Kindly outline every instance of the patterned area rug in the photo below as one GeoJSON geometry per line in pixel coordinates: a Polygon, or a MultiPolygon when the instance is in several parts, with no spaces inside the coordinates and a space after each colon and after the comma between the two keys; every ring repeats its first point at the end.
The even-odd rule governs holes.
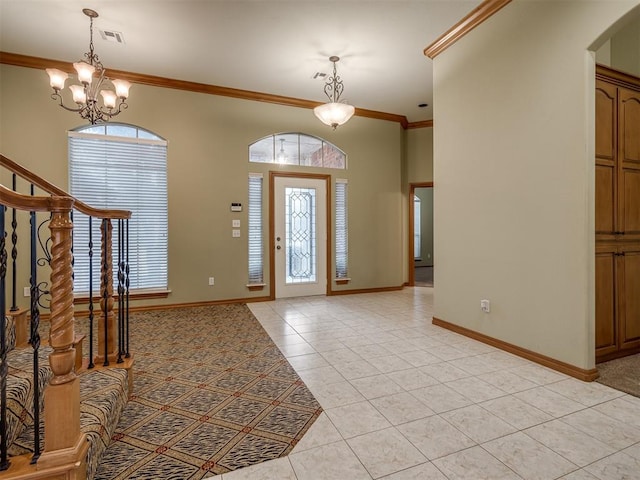
{"type": "Polygon", "coordinates": [[[246,305],[236,304],[138,313],[131,316],[131,343],[134,354],[134,394],[127,404],[112,440],[98,469],[96,479],[200,479],[287,455],[322,411],[321,407],[250,311],[246,305]]]}
{"type": "Polygon", "coordinates": [[[638,397],[640,397],[640,354],[637,354],[598,364],[597,367],[600,376],[596,381],[610,387],[638,397]]]}

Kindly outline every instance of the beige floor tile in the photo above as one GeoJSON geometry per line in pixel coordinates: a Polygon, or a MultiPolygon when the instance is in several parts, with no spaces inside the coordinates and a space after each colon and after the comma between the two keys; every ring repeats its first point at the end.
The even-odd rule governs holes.
{"type": "Polygon", "coordinates": [[[322,412],[313,424],[294,448],[293,453],[295,453],[342,440],[342,437],[328,417],[326,412],[322,412]]]}
{"type": "Polygon", "coordinates": [[[434,465],[444,473],[449,480],[518,480],[521,478],[505,465],[479,446],[457,452],[453,454],[437,459],[433,461],[434,465]]]}
{"type": "Polygon", "coordinates": [[[478,376],[482,380],[508,393],[515,393],[533,388],[535,388],[537,384],[522,377],[510,371],[502,370],[485,374],[478,376]]]}
{"type": "Polygon", "coordinates": [[[640,428],[640,398],[636,397],[631,397],[626,395],[601,404],[594,407],[594,410],[604,414],[624,423],[640,428]],[[638,402],[630,401],[630,398],[639,400],[638,402]]]}
{"type": "Polygon", "coordinates": [[[588,406],[592,406],[623,396],[623,392],[616,390],[595,382],[585,382],[572,378],[546,385],[548,389],[575,400],[584,405],[588,406]]]}
{"type": "Polygon", "coordinates": [[[387,377],[392,380],[403,388],[408,391],[435,385],[439,383],[435,378],[423,372],[421,368],[412,367],[409,369],[401,370],[393,372],[387,373],[387,377]]]}
{"type": "Polygon", "coordinates": [[[544,387],[537,387],[535,388],[514,394],[515,397],[555,417],[561,417],[586,408],[582,404],[563,396],[544,387]]]}
{"type": "MultiPolygon", "coordinates": [[[[367,471],[353,452],[344,441],[334,443],[318,447],[290,455],[289,459],[298,480],[334,480],[338,479],[361,480],[371,480],[371,476],[367,471]]],[[[269,477],[262,477],[266,480],[269,477]]]]}
{"type": "Polygon", "coordinates": [[[403,359],[393,353],[392,355],[383,356],[381,357],[369,358],[368,362],[375,367],[382,373],[387,373],[404,370],[410,369],[414,367],[403,359]]]}
{"type": "Polygon", "coordinates": [[[515,427],[505,422],[487,410],[477,405],[472,405],[467,407],[462,408],[440,414],[441,417],[450,423],[455,427],[478,443],[482,443],[517,431],[515,427]]]}
{"type": "Polygon", "coordinates": [[[393,395],[385,396],[371,400],[370,402],[378,411],[384,415],[391,424],[398,425],[434,415],[434,412],[411,394],[406,392],[402,392],[393,395]]]}
{"type": "Polygon", "coordinates": [[[477,403],[507,395],[506,392],[497,387],[486,382],[477,377],[468,377],[445,383],[446,385],[461,394],[475,403],[477,403]]]}
{"type": "Polygon", "coordinates": [[[583,432],[607,444],[616,449],[622,449],[632,445],[640,441],[640,429],[616,420],[593,409],[588,409],[565,416],[562,421],[571,425],[583,432]]]}
{"type": "Polygon", "coordinates": [[[570,378],[565,375],[554,371],[545,367],[540,366],[533,363],[529,363],[522,366],[509,369],[512,372],[540,385],[544,385],[570,378]]]}
{"type": "Polygon", "coordinates": [[[433,416],[398,426],[397,429],[428,458],[431,460],[468,448],[477,444],[473,440],[461,432],[439,416],[433,416]]]}
{"type": "Polygon", "coordinates": [[[310,388],[314,385],[320,384],[337,383],[345,380],[343,376],[332,366],[326,366],[317,368],[309,369],[297,372],[300,377],[310,388]]]}
{"type": "Polygon", "coordinates": [[[524,433],[558,453],[576,465],[583,467],[604,457],[616,452],[613,448],[582,432],[560,420],[554,420],[531,428],[524,431],[524,433]]]}
{"type": "Polygon", "coordinates": [[[442,383],[448,382],[471,376],[469,373],[454,366],[447,362],[443,362],[441,363],[432,364],[420,367],[419,370],[429,375],[442,383]]]}
{"type": "Polygon", "coordinates": [[[264,462],[250,467],[242,468],[226,474],[222,475],[222,480],[263,480],[267,479],[290,480],[298,480],[295,473],[287,456],[279,459],[264,462]]]}
{"type": "Polygon", "coordinates": [[[421,453],[403,436],[394,428],[387,429],[363,435],[350,439],[347,442],[374,479],[423,463],[428,459],[421,453]]]}
{"type": "Polygon", "coordinates": [[[384,429],[390,427],[391,425],[382,414],[375,409],[369,402],[361,402],[329,409],[325,411],[344,439],[384,429]]]}
{"type": "Polygon", "coordinates": [[[288,361],[294,369],[298,372],[309,369],[329,366],[328,362],[318,353],[313,353],[309,354],[301,355],[288,358],[288,361]]]}
{"type": "Polygon", "coordinates": [[[484,402],[483,401],[480,405],[511,425],[518,429],[524,429],[552,420],[554,417],[519,399],[511,395],[502,397],[484,402]]]}
{"type": "Polygon", "coordinates": [[[351,384],[367,399],[372,399],[403,392],[403,388],[386,375],[382,374],[350,380],[351,384]]]}
{"type": "Polygon", "coordinates": [[[594,475],[601,480],[636,480],[640,478],[640,460],[621,452],[615,454],[605,458],[586,467],[585,470],[594,475]]]}
{"type": "Polygon", "coordinates": [[[438,384],[411,391],[411,393],[437,413],[441,413],[467,406],[473,403],[473,402],[449,387],[443,384],[438,384]]]}
{"type": "Polygon", "coordinates": [[[557,480],[598,480],[598,478],[583,469],[580,469],[568,474],[568,475],[561,477],[557,480]]]}
{"type": "Polygon", "coordinates": [[[578,467],[550,449],[521,432],[512,434],[493,440],[482,445],[482,447],[522,477],[529,480],[552,480],[578,469],[578,467]]]}
{"type": "Polygon", "coordinates": [[[379,375],[381,372],[367,360],[359,360],[350,362],[334,364],[334,367],[345,379],[350,380],[377,375],[379,375]]]}
{"type": "Polygon", "coordinates": [[[317,383],[309,387],[316,399],[324,409],[328,409],[364,401],[365,399],[349,382],[344,380],[336,383],[317,383]]]}
{"type": "Polygon", "coordinates": [[[382,477],[381,480],[448,480],[441,471],[430,462],[426,462],[417,466],[403,470],[388,476],[382,477]]]}

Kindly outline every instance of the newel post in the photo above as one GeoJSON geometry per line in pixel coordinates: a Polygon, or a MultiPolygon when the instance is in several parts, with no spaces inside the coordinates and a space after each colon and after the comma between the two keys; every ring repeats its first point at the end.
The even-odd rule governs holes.
{"type": "Polygon", "coordinates": [[[101,362],[106,366],[109,362],[117,360],[118,350],[116,324],[114,313],[113,284],[113,259],[112,238],[113,226],[110,219],[103,219],[101,226],[101,289],[100,287],[101,297],[100,301],[101,315],[98,324],[98,353],[95,358],[96,363],[101,362]]]}
{"type": "Polygon", "coordinates": [[[51,306],[49,342],[53,352],[48,356],[53,375],[45,392],[45,440],[44,450],[37,464],[39,469],[65,465],[81,478],[83,469],[86,469],[85,458],[88,444],[80,429],[80,396],[79,381],[74,371],[75,353],[73,346],[74,336],[72,258],[72,231],[73,225],[70,219],[70,213],[73,203],[72,198],[55,196],[50,198],[51,216],[50,227],[51,237],[51,306]]]}

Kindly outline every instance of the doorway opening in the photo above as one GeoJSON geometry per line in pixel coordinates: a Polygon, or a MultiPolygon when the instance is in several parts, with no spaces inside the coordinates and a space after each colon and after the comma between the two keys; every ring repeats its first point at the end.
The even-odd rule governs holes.
{"type": "Polygon", "coordinates": [[[409,286],[415,286],[434,287],[433,225],[433,182],[410,183],[409,200],[409,246],[408,250],[409,268],[409,286]]]}

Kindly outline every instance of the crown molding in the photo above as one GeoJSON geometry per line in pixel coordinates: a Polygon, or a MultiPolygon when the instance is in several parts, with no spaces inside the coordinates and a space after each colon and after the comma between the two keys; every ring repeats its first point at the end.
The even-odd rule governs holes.
{"type": "MultiPolygon", "coordinates": [[[[310,109],[315,108],[323,103],[308,100],[265,93],[232,88],[149,75],[112,69],[108,69],[108,73],[112,77],[129,81],[133,83],[151,86],[174,89],[249,100],[310,109]]],[[[0,63],[15,66],[39,69],[56,68],[69,73],[75,73],[70,63],[61,61],[0,51],[0,63]]],[[[355,108],[355,115],[375,119],[396,122],[406,129],[409,123],[406,116],[359,108],[355,108]]]]}
{"type": "Polygon", "coordinates": [[[425,48],[424,54],[431,59],[433,59],[464,36],[513,0],[485,0],[461,20],[439,37],[435,41],[425,48]]]}
{"type": "Polygon", "coordinates": [[[408,127],[404,127],[407,129],[428,128],[433,127],[433,120],[425,120],[427,121],[409,122],[407,126],[408,127]]]}

